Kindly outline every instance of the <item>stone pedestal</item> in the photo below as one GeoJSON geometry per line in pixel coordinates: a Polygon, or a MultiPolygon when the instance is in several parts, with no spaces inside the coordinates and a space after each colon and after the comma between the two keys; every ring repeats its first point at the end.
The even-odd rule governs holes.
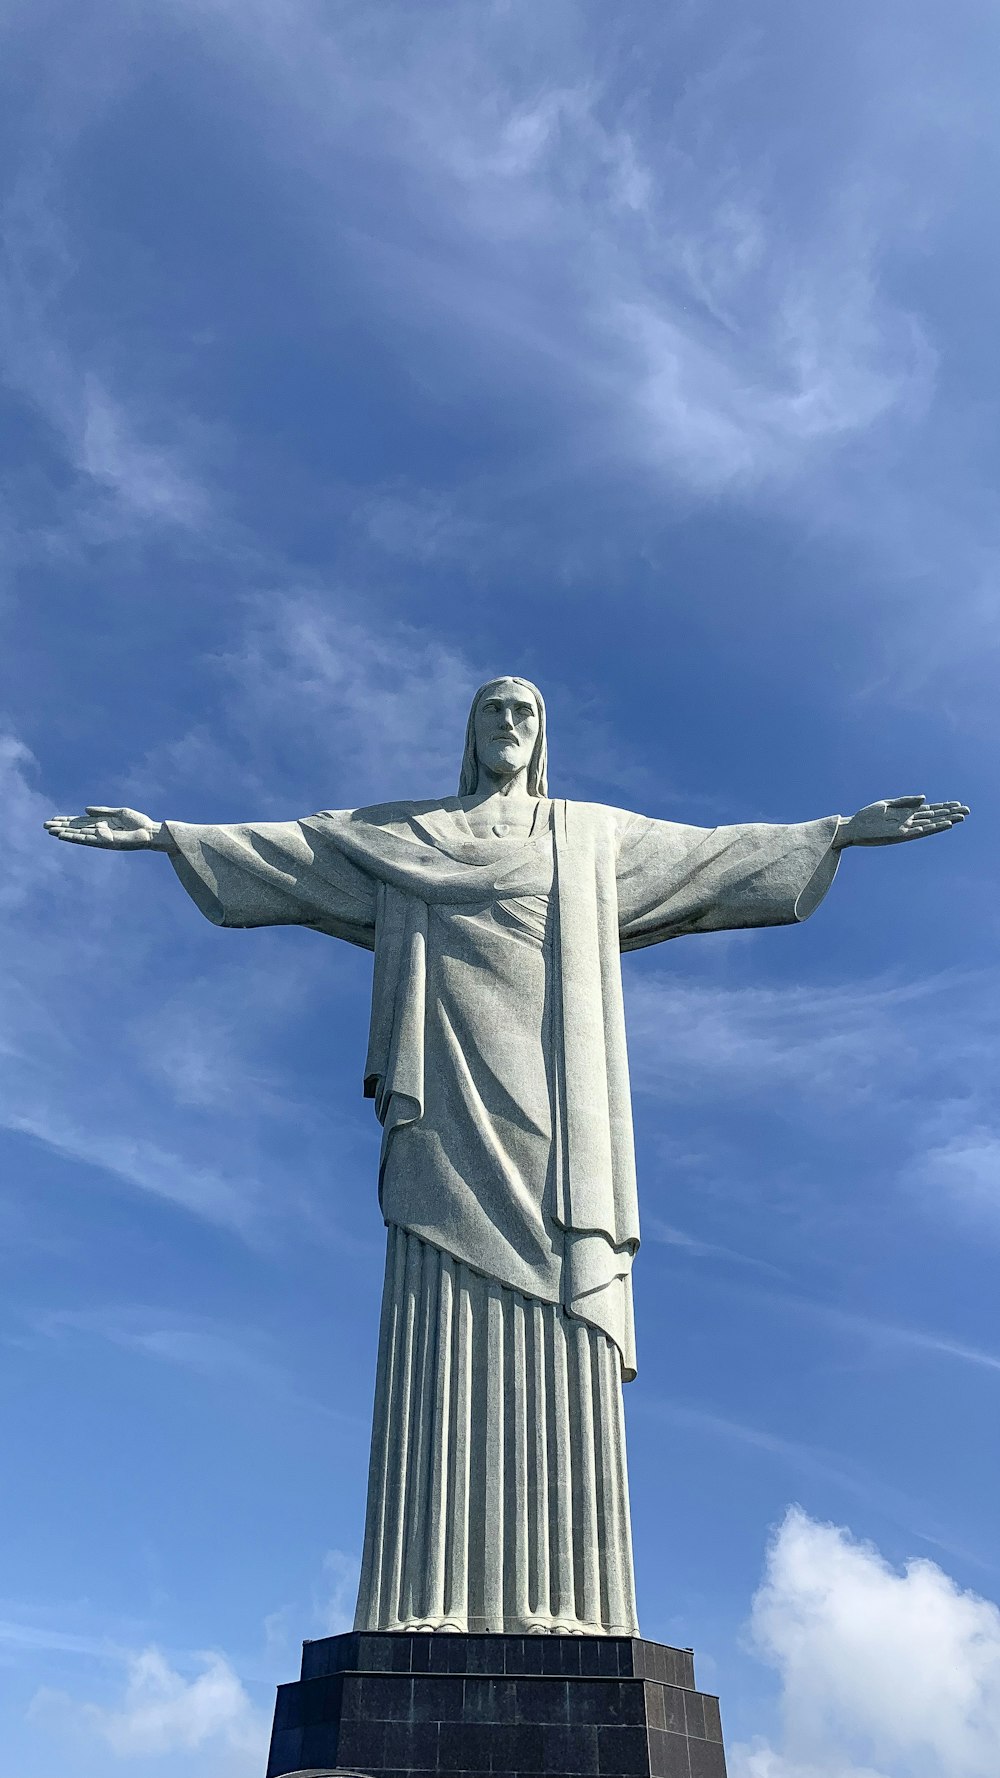
{"type": "Polygon", "coordinates": [[[354,1633],[304,1643],[301,1680],[279,1687],[267,1778],[287,1778],[290,1774],[357,1771],[375,1778],[620,1778],[727,1778],[717,1698],[695,1690],[692,1653],[637,1639],[602,1637],[354,1633]]]}

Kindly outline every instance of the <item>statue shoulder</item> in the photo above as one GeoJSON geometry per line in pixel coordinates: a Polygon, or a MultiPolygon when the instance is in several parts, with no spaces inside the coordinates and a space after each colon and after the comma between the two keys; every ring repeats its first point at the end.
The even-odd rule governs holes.
{"type": "Polygon", "coordinates": [[[642,819],[625,810],[606,804],[565,799],[554,803],[557,830],[560,826],[569,840],[587,838],[601,843],[619,846],[634,824],[642,819]]]}
{"type": "Polygon", "coordinates": [[[613,827],[621,831],[632,822],[641,818],[626,810],[607,804],[566,799],[563,804],[566,811],[567,822],[581,825],[586,824],[596,827],[613,827]]]}
{"type": "Polygon", "coordinates": [[[399,800],[349,809],[329,809],[320,811],[308,819],[313,823],[350,826],[358,824],[382,828],[406,827],[414,818],[449,809],[457,804],[457,799],[452,797],[418,800],[399,800]]]}

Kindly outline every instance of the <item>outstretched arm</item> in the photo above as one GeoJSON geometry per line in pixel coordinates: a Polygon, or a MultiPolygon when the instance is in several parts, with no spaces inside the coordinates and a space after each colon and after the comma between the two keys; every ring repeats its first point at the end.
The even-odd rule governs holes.
{"type": "Polygon", "coordinates": [[[96,805],[87,807],[86,814],[80,817],[54,816],[44,823],[46,829],[53,837],[69,842],[113,850],[130,850],[151,849],[172,853],[177,850],[164,823],[155,822],[140,812],[127,808],[116,808],[96,805]]]}
{"type": "Polygon", "coordinates": [[[684,934],[795,923],[808,917],[822,901],[834,878],[841,850],[854,845],[888,845],[940,832],[963,821],[970,811],[960,802],[928,803],[920,795],[875,802],[849,818],[833,816],[802,824],[745,824],[707,830],[634,816],[627,817],[618,858],[618,900],[622,949],[632,950],[684,934]]]}
{"type": "Polygon", "coordinates": [[[872,846],[899,843],[944,831],[963,821],[970,811],[968,806],[956,801],[928,803],[922,795],[910,795],[868,804],[850,818],[840,817],[841,824],[832,842],[833,847],[838,850],[851,846],[872,846]]]}
{"type": "Polygon", "coordinates": [[[371,949],[374,944],[377,896],[377,883],[341,852],[337,832],[311,821],[259,822],[240,824],[191,824],[173,821],[158,823],[136,810],[94,805],[82,817],[55,816],[44,824],[53,837],[78,844],[119,851],[155,850],[166,853],[182,885],[209,920],[220,926],[240,928],[290,924],[305,925],[371,949]]]}

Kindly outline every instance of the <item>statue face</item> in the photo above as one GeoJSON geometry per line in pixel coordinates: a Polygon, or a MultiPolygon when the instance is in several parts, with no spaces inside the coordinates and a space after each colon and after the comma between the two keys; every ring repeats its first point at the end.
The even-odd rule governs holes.
{"type": "Polygon", "coordinates": [[[474,722],[477,757],[481,768],[494,777],[507,778],[528,768],[539,731],[539,717],[534,698],[524,687],[509,681],[497,683],[477,705],[474,722]]]}

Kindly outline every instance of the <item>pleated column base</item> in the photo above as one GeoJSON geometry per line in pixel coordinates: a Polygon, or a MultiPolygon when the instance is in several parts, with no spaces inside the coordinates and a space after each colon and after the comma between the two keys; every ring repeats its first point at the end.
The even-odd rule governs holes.
{"type": "Polygon", "coordinates": [[[619,1355],[608,1336],[552,1305],[507,1289],[398,1227],[390,1226],[380,1336],[364,1551],[355,1629],[439,1631],[637,1635],[619,1355]]]}

